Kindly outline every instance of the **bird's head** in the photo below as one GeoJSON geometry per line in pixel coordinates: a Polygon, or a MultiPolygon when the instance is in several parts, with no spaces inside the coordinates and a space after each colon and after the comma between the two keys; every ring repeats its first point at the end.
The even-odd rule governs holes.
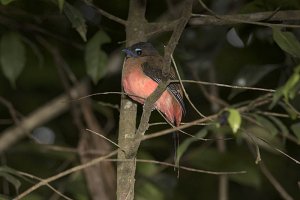
{"type": "Polygon", "coordinates": [[[126,53],[126,57],[131,57],[135,58],[149,56],[154,56],[159,55],[158,51],[153,47],[151,43],[145,42],[139,42],[129,47],[122,50],[122,51],[126,53]]]}

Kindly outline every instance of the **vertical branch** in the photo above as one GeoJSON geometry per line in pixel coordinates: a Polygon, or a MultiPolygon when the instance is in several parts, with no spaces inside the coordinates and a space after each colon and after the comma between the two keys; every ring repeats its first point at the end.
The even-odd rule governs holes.
{"type": "MultiPolygon", "coordinates": [[[[136,128],[136,121],[137,107],[136,103],[129,99],[124,95],[122,95],[121,100],[120,112],[119,129],[119,133],[118,140],[119,146],[127,152],[131,147],[135,136],[136,128]]],[[[129,6],[128,19],[126,25],[126,45],[129,46],[137,42],[142,41],[146,41],[145,30],[144,25],[145,27],[146,20],[144,16],[146,9],[146,0],[131,0],[129,6]]],[[[126,199],[130,200],[134,199],[135,168],[136,170],[135,158],[131,158],[133,162],[118,162],[117,169],[117,199],[126,199]]],[[[122,160],[128,158],[123,151],[119,151],[118,155],[118,159],[122,160]]],[[[122,78],[123,80],[123,73],[122,78]]]]}
{"type": "Polygon", "coordinates": [[[171,61],[171,56],[173,53],[181,35],[187,23],[190,18],[192,11],[193,2],[192,0],[188,0],[184,5],[183,11],[182,15],[174,29],[171,37],[169,41],[167,47],[169,48],[165,48],[164,59],[163,73],[164,75],[168,75],[170,71],[171,61]]]}
{"type": "Polygon", "coordinates": [[[146,5],[146,0],[131,0],[130,2],[128,15],[128,19],[126,29],[126,45],[129,46],[135,43],[147,40],[145,32],[147,24],[147,20],[145,19],[146,5]]]}

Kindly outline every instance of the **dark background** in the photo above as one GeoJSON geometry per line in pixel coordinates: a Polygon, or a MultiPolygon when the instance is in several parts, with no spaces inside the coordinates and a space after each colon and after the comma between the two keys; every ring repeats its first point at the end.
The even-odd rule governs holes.
{"type": "MultiPolygon", "coordinates": [[[[1,60],[7,55],[3,52],[10,52],[9,47],[18,38],[25,50],[16,54],[16,60],[26,56],[20,74],[10,79],[5,75],[2,62],[0,77],[0,96],[12,105],[18,119],[21,120],[52,99],[65,92],[55,61],[49,50],[41,40],[45,40],[55,48],[79,81],[88,78],[86,55],[92,53],[86,51],[87,42],[99,31],[104,35],[99,39],[110,38],[98,48],[105,57],[98,67],[100,74],[94,82],[90,81],[90,93],[121,91],[121,72],[123,55],[121,49],[125,47],[126,36],[124,27],[104,17],[83,1],[66,1],[81,14],[87,29],[85,42],[72,25],[64,10],[60,11],[56,1],[15,0],[6,5],[3,0],[0,9],[1,60]],[[5,44],[3,37],[13,33],[13,38],[5,44]]],[[[205,141],[194,141],[187,145],[187,149],[182,150],[181,165],[213,171],[248,171],[242,175],[228,175],[228,199],[233,200],[263,199],[270,200],[283,199],[263,170],[261,165],[293,199],[300,199],[299,186],[300,177],[299,165],[276,150],[279,149],[296,159],[300,159],[299,142],[299,96],[297,91],[295,97],[288,100],[295,111],[282,100],[270,110],[268,104],[243,115],[241,129],[234,135],[227,123],[218,127],[208,124],[185,129],[188,133],[208,138],[216,138],[223,137],[232,139],[224,141],[226,148],[221,151],[217,140],[205,141]],[[255,143],[259,148],[262,161],[260,165],[256,163],[255,143]],[[250,140],[246,133],[263,138],[266,143],[256,138],[254,142],[250,140]],[[244,117],[255,119],[259,124],[249,122],[244,117]],[[284,115],[270,115],[265,112],[280,113],[284,115]]],[[[219,26],[218,25],[187,26],[174,53],[182,79],[197,80],[235,85],[274,89],[281,88],[294,73],[300,59],[290,54],[289,50],[285,51],[274,40],[271,27],[246,24],[219,26]]],[[[68,111],[30,131],[31,137],[25,137],[10,146],[1,155],[0,192],[3,198],[11,199],[38,181],[18,175],[15,170],[26,172],[41,178],[46,178],[80,164],[77,151],[80,135],[72,119],[72,114],[68,111]],[[75,152],[56,150],[52,146],[67,147],[75,152]]],[[[218,199],[218,182],[219,176],[180,170],[179,179],[173,168],[149,163],[138,163],[136,181],[136,199],[218,199]]],[[[225,107],[236,107],[247,104],[251,101],[267,93],[255,90],[245,90],[185,83],[186,90],[196,107],[206,116],[216,113],[225,107]],[[222,102],[210,100],[208,96],[214,96],[222,102]]],[[[250,1],[244,0],[234,1],[215,0],[205,1],[207,6],[218,14],[235,14],[282,10],[300,10],[300,3],[296,0],[258,0],[250,1]]],[[[98,121],[111,140],[117,141],[119,112],[117,108],[120,101],[120,95],[116,94],[92,96],[93,109],[98,121]]],[[[143,142],[137,158],[173,162],[173,143],[171,134],[143,142]]],[[[86,186],[84,175],[77,171],[50,184],[72,199],[93,199],[86,186]]],[[[171,19],[178,17],[178,13],[167,12],[182,3],[178,1],[152,0],[147,2],[146,18],[150,21],[155,21],[166,15],[171,19]]],[[[122,19],[126,19],[129,1],[113,0],[111,1],[94,1],[94,5],[122,19]]],[[[1,101],[0,108],[0,130],[4,131],[9,127],[19,125],[12,117],[6,104],[1,101]]],[[[26,199],[59,199],[58,195],[45,186],[27,195],[26,199]]],[[[154,46],[163,52],[163,46],[168,40],[170,33],[163,33],[150,39],[154,46]]],[[[200,118],[186,100],[187,113],[182,122],[187,122],[200,118]]],[[[291,42],[298,43],[300,34],[299,28],[282,28],[282,32],[290,32],[296,37],[291,42]]],[[[196,0],[193,10],[194,13],[209,14],[196,0]]],[[[168,125],[150,126],[146,135],[168,127],[168,125]]],[[[154,110],[150,122],[163,122],[163,118],[154,110]]],[[[179,137],[181,143],[186,142],[190,137],[183,135],[179,137]]],[[[299,24],[300,16],[290,23],[299,24]]],[[[299,77],[296,81],[296,92],[299,87],[299,77]]],[[[8,65],[14,71],[14,64],[8,65]]],[[[287,21],[277,21],[278,25],[287,21]]],[[[143,111],[139,105],[139,114],[143,111]]]]}

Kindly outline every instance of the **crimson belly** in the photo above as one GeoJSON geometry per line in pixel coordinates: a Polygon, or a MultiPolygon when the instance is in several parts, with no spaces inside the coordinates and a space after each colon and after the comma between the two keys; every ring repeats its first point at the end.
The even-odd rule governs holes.
{"type": "MultiPolygon", "coordinates": [[[[123,87],[125,92],[133,99],[138,102],[142,104],[144,104],[146,98],[155,90],[158,85],[157,83],[147,76],[143,74],[144,73],[138,70],[137,70],[133,72],[132,72],[124,78],[123,83],[123,87]]],[[[174,97],[167,91],[165,91],[155,104],[155,108],[161,111],[167,118],[170,122],[174,124],[174,119],[177,125],[179,125],[182,117],[182,110],[180,105],[174,97]]]]}

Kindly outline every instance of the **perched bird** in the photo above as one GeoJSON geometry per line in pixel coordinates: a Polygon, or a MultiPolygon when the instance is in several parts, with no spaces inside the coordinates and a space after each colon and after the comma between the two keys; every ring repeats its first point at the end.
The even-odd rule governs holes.
{"type": "MultiPolygon", "coordinates": [[[[162,70],[163,66],[163,58],[155,48],[150,43],[146,42],[140,42],[135,44],[129,47],[122,50],[126,53],[126,57],[122,81],[123,87],[128,96],[139,103],[144,104],[145,100],[157,87],[163,78],[163,74],[162,70]]],[[[154,106],[157,110],[161,111],[172,124],[179,127],[183,114],[185,113],[185,108],[183,100],[183,95],[181,87],[179,83],[170,83],[167,88],[156,102],[154,106]]],[[[173,68],[171,68],[170,75],[171,80],[176,80],[175,72],[173,68]]]]}

